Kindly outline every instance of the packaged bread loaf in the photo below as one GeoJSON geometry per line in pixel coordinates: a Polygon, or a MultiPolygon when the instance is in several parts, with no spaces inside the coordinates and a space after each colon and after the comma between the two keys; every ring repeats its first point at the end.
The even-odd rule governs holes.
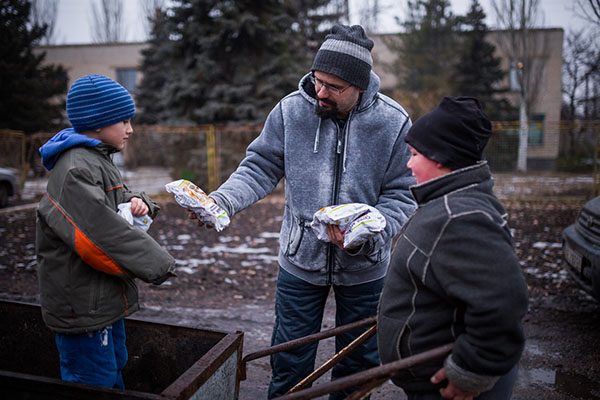
{"type": "Polygon", "coordinates": [[[344,238],[344,248],[358,247],[370,238],[375,236],[385,228],[386,222],[382,214],[374,207],[360,203],[350,203],[346,204],[325,207],[321,209],[314,214],[311,226],[318,239],[329,243],[329,236],[325,225],[329,224],[338,226],[344,238]]]}
{"type": "Polygon", "coordinates": [[[173,194],[176,201],[179,205],[194,212],[199,221],[212,226],[219,232],[226,228],[229,224],[230,220],[226,212],[219,206],[212,201],[203,190],[189,180],[180,179],[169,183],[165,185],[166,191],[173,194]]]}

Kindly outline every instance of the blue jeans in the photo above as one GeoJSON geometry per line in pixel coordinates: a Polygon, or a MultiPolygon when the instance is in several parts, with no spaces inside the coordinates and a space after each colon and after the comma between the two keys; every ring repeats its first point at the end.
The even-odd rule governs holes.
{"type": "Polygon", "coordinates": [[[73,335],[56,333],[56,344],[59,352],[61,376],[64,381],[78,382],[101,387],[125,389],[121,372],[127,361],[128,357],[125,341],[124,320],[119,320],[111,325],[92,333],[86,333],[73,335]]]}
{"type": "MultiPolygon", "coordinates": [[[[500,378],[496,383],[493,388],[486,392],[482,393],[474,399],[479,400],[508,400],[511,398],[514,385],[516,381],[518,373],[518,365],[515,365],[508,373],[500,378]]],[[[443,400],[442,396],[438,393],[407,393],[407,400],[443,400]]]]}
{"type": "MultiPolygon", "coordinates": [[[[271,344],[275,345],[310,335],[320,331],[326,301],[331,287],[313,285],[292,275],[280,268],[277,284],[275,310],[275,324],[273,330],[271,344]]],[[[314,342],[286,352],[277,353],[271,356],[272,378],[269,387],[268,398],[278,397],[284,394],[313,371],[318,344],[314,342]]],[[[353,286],[333,286],[336,304],[336,327],[376,315],[379,298],[383,283],[383,278],[376,281],[353,286]]],[[[332,369],[332,380],[379,365],[376,337],[373,336],[332,369]]],[[[369,328],[365,327],[337,336],[335,342],[337,353],[369,328]]],[[[343,399],[357,388],[350,388],[344,391],[331,394],[330,399],[343,399]]]]}

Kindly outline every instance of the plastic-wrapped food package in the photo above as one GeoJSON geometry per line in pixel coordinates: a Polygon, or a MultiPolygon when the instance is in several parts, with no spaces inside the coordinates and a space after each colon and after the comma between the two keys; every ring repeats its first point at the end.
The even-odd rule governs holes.
{"type": "Polygon", "coordinates": [[[122,203],[118,205],[118,210],[119,208],[118,214],[122,217],[132,225],[139,228],[145,232],[149,229],[150,226],[153,221],[151,217],[147,214],[142,216],[134,216],[131,211],[131,202],[125,202],[127,203],[122,203]]]}
{"type": "Polygon", "coordinates": [[[176,201],[181,207],[194,211],[199,221],[215,227],[218,232],[223,230],[229,225],[230,220],[226,212],[219,206],[210,200],[206,193],[189,180],[180,179],[169,183],[165,185],[166,191],[173,194],[176,201]]]}
{"type": "Polygon", "coordinates": [[[385,217],[375,208],[366,204],[358,203],[343,204],[325,207],[315,213],[311,225],[312,228],[319,240],[329,242],[329,238],[325,224],[337,225],[344,237],[344,248],[353,248],[361,245],[370,238],[383,231],[386,225],[385,217]]]}

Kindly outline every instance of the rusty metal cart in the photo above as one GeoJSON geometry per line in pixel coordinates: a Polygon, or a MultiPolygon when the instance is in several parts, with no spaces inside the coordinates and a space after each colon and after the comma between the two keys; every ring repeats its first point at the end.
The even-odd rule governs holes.
{"type": "Polygon", "coordinates": [[[150,399],[173,400],[196,399],[237,399],[240,379],[239,366],[242,355],[243,332],[228,333],[163,324],[131,319],[125,319],[129,360],[123,372],[127,390],[107,389],[60,380],[59,360],[53,334],[44,326],[39,306],[16,302],[0,301],[0,386],[3,398],[10,399],[150,399]]]}

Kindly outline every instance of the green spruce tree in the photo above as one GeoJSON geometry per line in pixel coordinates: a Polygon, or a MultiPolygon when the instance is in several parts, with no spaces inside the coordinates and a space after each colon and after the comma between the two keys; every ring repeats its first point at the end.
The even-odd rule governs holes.
{"type": "Polygon", "coordinates": [[[478,0],[473,0],[468,13],[463,17],[458,18],[461,24],[461,43],[457,48],[459,53],[458,58],[451,81],[453,85],[453,94],[458,95],[477,97],[480,101],[486,112],[493,120],[507,119],[510,114],[516,111],[503,96],[507,92],[507,88],[502,88],[502,82],[507,73],[501,69],[501,59],[495,56],[495,46],[487,41],[486,37],[489,31],[485,21],[486,15],[478,0]]]}
{"type": "MultiPolygon", "coordinates": [[[[460,38],[461,42],[458,48],[458,60],[451,81],[453,85],[453,91],[454,95],[470,96],[478,98],[482,104],[484,110],[493,121],[506,120],[515,115],[516,109],[512,107],[506,98],[507,89],[501,86],[506,74],[502,69],[500,58],[494,55],[495,47],[485,39],[489,31],[485,23],[485,13],[477,0],[473,0],[467,14],[459,18],[461,26],[460,38]]],[[[505,170],[512,170],[515,166],[518,143],[518,137],[498,129],[492,136],[485,150],[485,157],[494,171],[505,170]]]]}
{"type": "Polygon", "coordinates": [[[135,123],[146,124],[155,124],[169,119],[168,100],[164,94],[170,72],[175,66],[172,65],[173,53],[174,48],[170,40],[170,21],[165,10],[156,9],[150,23],[152,28],[150,33],[149,46],[141,51],[143,58],[141,66],[143,77],[136,94],[136,107],[138,111],[135,118],[135,123]]]}
{"type": "MultiPolygon", "coordinates": [[[[179,124],[184,123],[200,124],[239,121],[262,121],[270,110],[282,96],[295,89],[299,78],[308,69],[307,48],[313,43],[306,40],[306,30],[311,30],[312,25],[304,20],[297,22],[302,10],[314,9],[328,2],[323,0],[277,0],[224,2],[216,0],[181,0],[173,2],[163,27],[156,27],[150,47],[146,53],[142,71],[149,76],[142,82],[138,102],[153,115],[154,121],[149,118],[144,121],[179,124]]],[[[145,119],[147,113],[142,109],[145,119]]]]}
{"type": "Polygon", "coordinates": [[[55,97],[66,92],[68,79],[67,74],[62,66],[42,66],[45,54],[36,55],[33,51],[34,46],[43,38],[47,27],[29,23],[30,18],[31,4],[26,0],[0,0],[0,88],[0,128],[22,130],[28,133],[44,130],[51,130],[62,124],[63,118],[64,102],[56,101],[55,97]]]}
{"type": "Polygon", "coordinates": [[[401,22],[404,31],[397,38],[387,41],[387,45],[398,55],[391,67],[391,71],[401,78],[397,88],[391,95],[407,108],[414,120],[435,107],[444,95],[448,95],[452,69],[456,61],[456,46],[458,38],[457,32],[458,24],[457,20],[450,10],[449,0],[408,0],[408,15],[406,20],[401,22]]]}

